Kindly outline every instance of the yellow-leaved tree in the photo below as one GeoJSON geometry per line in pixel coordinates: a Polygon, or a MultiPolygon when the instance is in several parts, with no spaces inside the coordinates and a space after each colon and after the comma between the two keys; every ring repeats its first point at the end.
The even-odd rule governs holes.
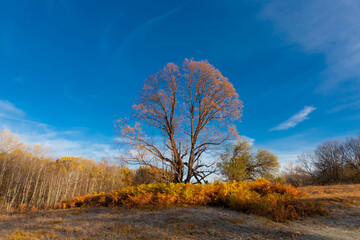
{"type": "Polygon", "coordinates": [[[223,176],[228,180],[242,181],[247,180],[254,180],[261,177],[271,180],[276,180],[278,176],[277,175],[279,171],[280,165],[277,156],[269,151],[264,149],[260,149],[254,150],[252,145],[248,141],[244,139],[238,139],[236,143],[232,145],[228,144],[220,155],[220,162],[217,164],[223,176]]]}

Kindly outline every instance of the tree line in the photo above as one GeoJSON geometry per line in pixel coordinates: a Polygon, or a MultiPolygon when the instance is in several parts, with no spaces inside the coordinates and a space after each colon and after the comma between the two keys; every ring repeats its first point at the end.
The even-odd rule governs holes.
{"type": "Polygon", "coordinates": [[[4,210],[8,211],[15,208],[42,208],[51,207],[60,201],[72,198],[81,195],[91,194],[95,192],[105,192],[119,189],[123,187],[145,183],[158,182],[168,182],[171,177],[169,172],[164,170],[152,168],[144,167],[135,170],[112,163],[108,160],[95,161],[85,157],[79,157],[65,156],[60,158],[54,159],[46,149],[38,145],[27,145],[21,142],[20,138],[9,130],[5,130],[0,133],[0,207],[4,210]]]}
{"type": "Polygon", "coordinates": [[[339,184],[360,183],[360,133],[355,137],[348,138],[344,141],[332,140],[327,141],[317,146],[314,151],[302,154],[298,156],[297,164],[290,164],[285,170],[283,174],[287,182],[296,186],[312,185],[316,185],[339,184]]]}

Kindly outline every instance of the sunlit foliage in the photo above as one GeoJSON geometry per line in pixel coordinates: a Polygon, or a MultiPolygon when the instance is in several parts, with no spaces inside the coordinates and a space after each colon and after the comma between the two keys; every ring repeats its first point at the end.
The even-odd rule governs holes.
{"type": "Polygon", "coordinates": [[[84,157],[73,157],[67,156],[54,160],[47,150],[37,145],[27,145],[21,142],[18,136],[7,130],[0,133],[0,208],[7,210],[17,209],[21,210],[35,208],[43,208],[50,207],[62,200],[72,198],[76,196],[95,192],[110,191],[131,185],[135,175],[135,171],[102,161],[97,162],[84,157]]]}
{"type": "Polygon", "coordinates": [[[278,221],[297,219],[303,216],[323,214],[327,213],[320,203],[313,201],[303,200],[302,197],[306,194],[293,187],[270,182],[264,179],[259,179],[254,182],[233,182],[223,183],[219,182],[204,185],[198,184],[196,185],[188,183],[151,184],[128,187],[120,190],[92,195],[80,196],[58,204],[59,208],[89,207],[98,206],[112,207],[119,206],[131,208],[135,207],[142,208],[154,208],[178,206],[216,206],[229,208],[243,212],[257,214],[271,218],[278,221]]]}
{"type": "Polygon", "coordinates": [[[278,179],[277,173],[278,173],[280,166],[278,159],[276,155],[264,149],[260,149],[254,150],[252,145],[245,139],[240,139],[234,144],[228,144],[220,155],[220,160],[218,166],[221,172],[226,179],[229,180],[243,181],[244,180],[254,180],[260,177],[263,177],[267,179],[274,180],[278,179]]]}

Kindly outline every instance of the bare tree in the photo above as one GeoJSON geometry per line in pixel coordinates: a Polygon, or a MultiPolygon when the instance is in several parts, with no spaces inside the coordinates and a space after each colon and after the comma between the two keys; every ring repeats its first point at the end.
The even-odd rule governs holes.
{"type": "Polygon", "coordinates": [[[315,158],[314,165],[317,172],[317,176],[321,177],[320,181],[324,183],[337,183],[341,182],[344,168],[344,164],[340,141],[334,140],[332,141],[327,141],[321,144],[316,148],[314,152],[315,158]]]}
{"type": "Polygon", "coordinates": [[[145,83],[138,102],[133,107],[133,117],[134,121],[132,125],[125,119],[119,120],[115,123],[119,147],[128,146],[119,159],[128,163],[144,165],[154,167],[162,167],[174,173],[174,182],[190,182],[194,177],[196,182],[201,182],[214,171],[214,163],[209,163],[202,158],[205,152],[209,152],[214,149],[232,136],[236,134],[236,128],[230,123],[240,118],[242,105],[232,84],[213,66],[206,61],[197,61],[185,59],[184,64],[180,67],[172,63],[167,64],[162,70],[148,78],[145,83]],[[154,132],[151,138],[145,132],[154,132]]]}
{"type": "Polygon", "coordinates": [[[308,153],[304,153],[298,156],[298,163],[299,165],[294,168],[285,169],[284,174],[288,182],[292,183],[297,182],[296,185],[323,184],[350,183],[360,183],[360,134],[357,137],[348,139],[344,141],[333,140],[327,141],[317,146],[314,151],[308,153]]]}
{"type": "Polygon", "coordinates": [[[318,145],[314,151],[307,153],[303,153],[298,156],[298,162],[300,166],[298,170],[298,174],[302,175],[303,177],[307,178],[305,182],[312,184],[326,184],[339,183],[344,180],[344,168],[345,164],[343,150],[343,144],[336,140],[331,140],[318,145]]]}
{"type": "MultiPolygon", "coordinates": [[[[289,162],[284,168],[282,172],[282,176],[284,177],[286,183],[290,184],[297,187],[302,186],[310,185],[313,184],[313,176],[311,171],[310,173],[304,169],[304,167],[300,161],[300,157],[302,160],[306,160],[306,156],[305,154],[305,159],[303,154],[303,156],[303,157],[299,156],[299,163],[301,164],[296,164],[292,162],[289,162]]],[[[304,163],[307,164],[307,161],[304,163]]]]}
{"type": "Polygon", "coordinates": [[[357,138],[351,138],[347,140],[344,146],[344,150],[345,158],[347,159],[347,163],[356,171],[360,173],[360,134],[358,134],[357,138]]]}

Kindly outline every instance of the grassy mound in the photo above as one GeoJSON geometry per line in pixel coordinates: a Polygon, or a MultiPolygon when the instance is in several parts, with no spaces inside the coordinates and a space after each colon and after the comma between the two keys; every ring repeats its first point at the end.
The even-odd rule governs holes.
{"type": "Polygon", "coordinates": [[[320,202],[302,198],[307,194],[289,185],[284,185],[277,183],[272,183],[264,179],[259,179],[254,182],[242,182],[216,183],[204,185],[185,184],[181,183],[175,184],[152,184],[129,187],[116,191],[91,195],[80,196],[58,204],[59,208],[91,207],[96,206],[101,206],[110,207],[121,206],[129,208],[152,208],[180,206],[219,206],[228,208],[247,213],[251,213],[265,216],[277,221],[294,220],[304,216],[319,215],[327,214],[327,210],[322,207],[320,202]]]}

